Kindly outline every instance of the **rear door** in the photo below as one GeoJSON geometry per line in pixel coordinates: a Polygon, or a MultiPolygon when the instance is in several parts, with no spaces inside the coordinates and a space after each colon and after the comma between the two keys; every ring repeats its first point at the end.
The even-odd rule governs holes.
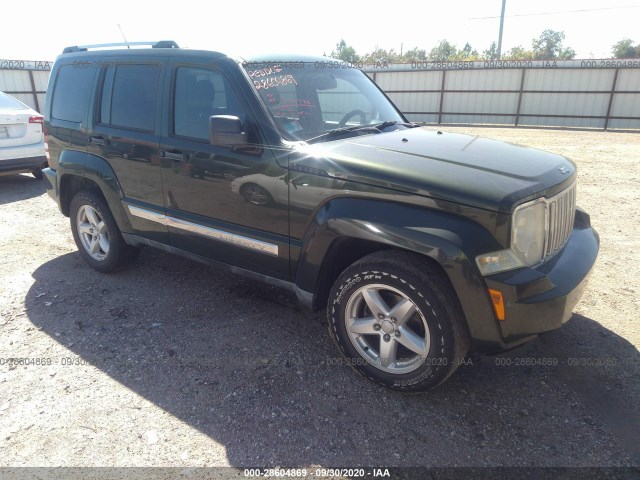
{"type": "Polygon", "coordinates": [[[216,61],[200,62],[177,59],[170,64],[165,81],[165,98],[169,100],[163,111],[166,120],[164,134],[161,141],[162,172],[169,233],[174,247],[205,257],[281,279],[289,279],[288,198],[287,169],[277,163],[271,147],[266,142],[248,102],[226,65],[216,65],[216,61]],[[239,117],[249,137],[249,145],[231,148],[211,145],[209,141],[209,118],[213,115],[229,115],[239,117]]]}
{"type": "Polygon", "coordinates": [[[162,90],[162,82],[165,59],[125,56],[107,58],[102,65],[93,116],[93,125],[90,132],[88,151],[107,160],[114,171],[124,194],[123,203],[132,225],[138,233],[152,240],[168,244],[167,229],[163,220],[164,210],[160,164],[158,156],[160,123],[159,116],[161,102],[159,96],[162,90]]]}

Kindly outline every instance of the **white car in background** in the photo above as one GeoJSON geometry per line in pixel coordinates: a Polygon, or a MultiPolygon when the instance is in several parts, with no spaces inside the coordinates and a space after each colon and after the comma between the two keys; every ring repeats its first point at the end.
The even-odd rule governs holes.
{"type": "Polygon", "coordinates": [[[42,168],[47,166],[43,129],[43,116],[13,97],[0,91],[0,175],[15,174],[25,172],[30,172],[38,179],[42,178],[42,168]]]}

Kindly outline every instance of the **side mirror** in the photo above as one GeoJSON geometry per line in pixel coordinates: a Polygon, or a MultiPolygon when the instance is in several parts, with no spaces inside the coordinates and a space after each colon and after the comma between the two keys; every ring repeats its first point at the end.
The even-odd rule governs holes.
{"type": "Polygon", "coordinates": [[[248,143],[246,132],[242,132],[242,125],[239,117],[226,115],[216,115],[210,117],[209,121],[210,137],[210,143],[214,145],[226,147],[232,147],[244,145],[248,143]]]}

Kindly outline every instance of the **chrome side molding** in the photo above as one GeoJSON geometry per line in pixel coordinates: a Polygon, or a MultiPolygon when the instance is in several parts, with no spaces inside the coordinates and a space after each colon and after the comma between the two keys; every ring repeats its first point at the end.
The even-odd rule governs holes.
{"type": "Polygon", "coordinates": [[[134,216],[179,229],[205,237],[231,244],[270,255],[278,256],[278,246],[273,244],[206,226],[177,218],[135,206],[126,204],[130,213],[134,216]]]}

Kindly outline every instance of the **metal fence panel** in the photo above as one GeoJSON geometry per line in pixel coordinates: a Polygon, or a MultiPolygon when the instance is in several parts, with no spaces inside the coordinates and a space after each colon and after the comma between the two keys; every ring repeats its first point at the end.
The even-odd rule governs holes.
{"type": "Polygon", "coordinates": [[[34,78],[34,81],[37,92],[38,91],[46,92],[48,84],[50,73],[49,71],[33,71],[32,74],[34,78]]]}
{"type": "Polygon", "coordinates": [[[533,116],[531,117],[526,117],[520,121],[519,125],[525,126],[556,127],[592,128],[603,129],[603,119],[599,118],[578,118],[556,117],[550,117],[546,116],[542,117],[533,116]]]}
{"type": "Polygon", "coordinates": [[[526,73],[524,84],[524,90],[561,91],[600,91],[607,92],[611,90],[615,69],[602,70],[594,69],[564,69],[560,70],[550,69],[528,69],[526,73]]]}
{"type": "Polygon", "coordinates": [[[443,114],[441,123],[446,124],[474,124],[513,125],[515,122],[515,115],[502,115],[498,116],[494,115],[476,114],[472,115],[450,114],[443,114]]]}
{"type": "Polygon", "coordinates": [[[627,93],[614,95],[611,110],[611,116],[618,117],[632,117],[640,111],[640,94],[634,94],[627,93]]]}
{"type": "Polygon", "coordinates": [[[364,69],[391,97],[410,120],[434,123],[473,123],[600,128],[622,128],[637,129],[640,121],[640,59],[624,60],[522,61],[432,62],[427,61],[364,69]]]}
{"type": "Polygon", "coordinates": [[[558,116],[562,115],[571,116],[600,116],[604,118],[606,115],[610,94],[606,93],[591,94],[566,92],[568,93],[529,93],[523,94],[521,109],[521,115],[529,115],[533,114],[542,116],[547,115],[551,115],[558,116]]]}
{"type": "Polygon", "coordinates": [[[17,92],[27,93],[31,91],[31,85],[28,71],[20,70],[0,70],[0,91],[9,92],[17,92]]]}
{"type": "Polygon", "coordinates": [[[390,93],[389,96],[396,105],[401,111],[406,113],[415,112],[438,112],[441,95],[438,93],[422,93],[408,92],[406,93],[390,93]]]}
{"type": "Polygon", "coordinates": [[[447,71],[446,77],[445,88],[447,90],[518,90],[520,83],[521,74],[519,70],[503,70],[495,69],[493,70],[468,70],[454,71],[456,70],[447,71]]]}
{"type": "Polygon", "coordinates": [[[403,72],[388,72],[382,71],[374,73],[376,75],[370,75],[379,86],[387,92],[392,91],[429,90],[438,90],[441,88],[443,71],[428,72],[422,71],[416,71],[411,75],[407,75],[403,72]]]}
{"type": "Polygon", "coordinates": [[[517,107],[518,97],[518,93],[507,93],[457,92],[445,93],[443,101],[443,113],[465,113],[488,114],[513,114],[517,107]]]}
{"type": "Polygon", "coordinates": [[[0,59],[0,90],[15,97],[35,110],[40,112],[44,105],[46,92],[51,66],[54,62],[38,61],[16,60],[6,60],[0,59]]]}
{"type": "Polygon", "coordinates": [[[626,69],[621,71],[620,69],[616,88],[616,91],[640,91],[640,69],[626,69]]]}

